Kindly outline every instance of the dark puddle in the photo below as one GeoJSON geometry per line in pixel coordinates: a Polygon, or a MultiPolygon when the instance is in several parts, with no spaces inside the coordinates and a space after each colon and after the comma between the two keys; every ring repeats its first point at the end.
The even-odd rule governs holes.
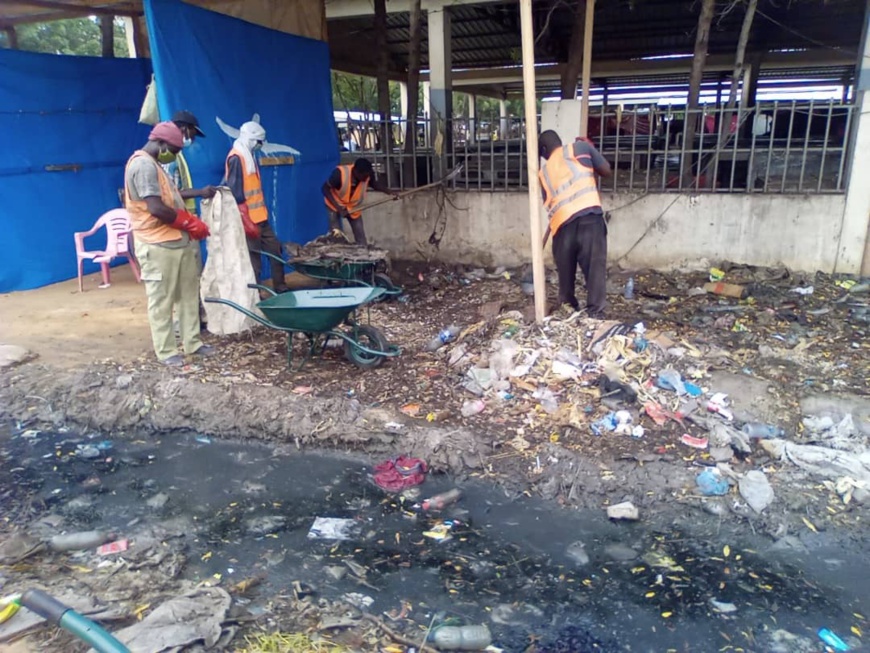
{"type": "MultiPolygon", "coordinates": [[[[664,532],[640,524],[612,524],[602,515],[564,510],[524,496],[508,497],[497,487],[481,483],[465,484],[465,497],[442,517],[459,519],[449,541],[436,541],[423,535],[438,521],[381,492],[368,480],[368,465],[356,458],[290,451],[279,455],[264,445],[203,441],[181,434],[114,442],[94,460],[75,454],[78,445],[100,443],[67,434],[7,435],[3,447],[6,460],[0,473],[7,516],[16,522],[50,511],[65,515],[69,529],[108,528],[123,536],[144,524],[172,520],[190,525],[183,542],[190,560],[183,574],[197,580],[218,574],[228,584],[259,574],[265,578],[258,596],[264,604],[272,594],[291,591],[295,580],[332,599],[352,592],[372,599],[367,611],[398,613],[407,602],[411,617],[424,627],[435,613],[490,625],[497,645],[513,653],[536,643],[539,651],[764,651],[770,632],[781,629],[809,637],[824,625],[844,635],[866,615],[870,566],[862,551],[830,550],[803,557],[791,552],[773,554],[721,534],[715,521],[692,517],[664,532]],[[354,519],[359,535],[348,541],[311,540],[307,534],[316,516],[354,519]],[[344,577],[328,574],[327,567],[344,568],[344,577]]],[[[435,477],[422,486],[424,496],[453,487],[447,478],[435,477]]]]}

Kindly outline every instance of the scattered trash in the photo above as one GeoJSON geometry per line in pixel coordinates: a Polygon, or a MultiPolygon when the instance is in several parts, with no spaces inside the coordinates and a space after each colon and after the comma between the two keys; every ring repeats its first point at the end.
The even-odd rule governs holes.
{"type": "Polygon", "coordinates": [[[827,628],[821,628],[818,632],[818,636],[824,643],[835,651],[842,652],[850,651],[851,647],[847,644],[838,636],[834,632],[827,628]]]}
{"type": "Polygon", "coordinates": [[[737,607],[734,603],[726,602],[722,602],[712,598],[709,601],[710,604],[716,612],[723,614],[728,614],[733,613],[737,611],[737,607]]]}
{"type": "Polygon", "coordinates": [[[610,413],[593,423],[592,423],[590,427],[593,433],[600,436],[603,432],[607,431],[611,432],[615,431],[618,425],[618,421],[615,413],[610,413]]]}
{"type": "Polygon", "coordinates": [[[634,277],[629,277],[629,278],[625,285],[624,294],[624,298],[627,300],[634,300],[634,290],[635,286],[634,277]]]}
{"type": "Polygon", "coordinates": [[[695,477],[696,483],[701,492],[705,496],[722,496],[728,493],[730,487],[728,482],[717,468],[707,468],[695,477]]]}
{"type": "Polygon", "coordinates": [[[58,552],[77,551],[82,550],[93,549],[103,544],[113,538],[112,534],[101,530],[94,530],[90,531],[78,532],[54,536],[48,540],[48,545],[51,550],[58,552]]]}
{"type": "Polygon", "coordinates": [[[608,518],[615,520],[637,521],[639,518],[639,512],[632,502],[623,502],[607,508],[607,514],[608,518]]]}
{"type": "Polygon", "coordinates": [[[567,557],[571,559],[578,566],[584,566],[590,563],[590,558],[585,548],[585,543],[578,541],[573,543],[567,548],[566,553],[567,557]]]}
{"type": "Polygon", "coordinates": [[[812,295],[814,291],[814,287],[810,285],[811,286],[802,286],[796,287],[791,289],[790,292],[805,296],[812,295]]]}
{"type": "Polygon", "coordinates": [[[677,371],[672,368],[667,368],[659,372],[657,379],[657,384],[660,388],[676,392],[679,395],[683,395],[687,392],[682,380],[681,375],[677,371]]]}
{"type": "Polygon", "coordinates": [[[179,650],[194,643],[201,642],[208,648],[214,647],[221,638],[223,631],[222,624],[225,620],[231,604],[231,598],[226,591],[218,587],[201,587],[179,597],[164,602],[142,620],[113,634],[115,637],[126,645],[130,650],[139,653],[159,653],[169,650],[179,650]]]}
{"type": "Polygon", "coordinates": [[[374,603],[374,599],[370,596],[359,593],[349,593],[342,596],[342,600],[355,607],[362,609],[367,609],[374,603]]]}
{"type": "Polygon", "coordinates": [[[426,347],[426,351],[435,352],[446,344],[456,339],[462,331],[460,327],[452,325],[442,331],[434,338],[430,341],[426,347]]]}
{"type": "Polygon", "coordinates": [[[761,513],[774,499],[774,492],[764,472],[757,470],[750,470],[738,481],[738,488],[741,495],[750,507],[757,513],[761,513]]]}
{"type": "Polygon", "coordinates": [[[740,430],[750,438],[757,439],[780,438],[784,437],[785,433],[783,429],[768,424],[758,423],[745,423],[740,430]]]}
{"type": "Polygon", "coordinates": [[[439,511],[456,502],[462,497],[462,491],[458,488],[454,488],[446,492],[435,495],[423,501],[421,506],[424,511],[439,511]]]}
{"type": "Polygon", "coordinates": [[[373,478],[376,484],[381,488],[390,492],[399,492],[403,490],[420,484],[424,482],[429,468],[423,460],[402,455],[394,459],[389,460],[375,466],[373,478]]]}
{"type": "Polygon", "coordinates": [[[492,644],[492,637],[489,629],[486,625],[444,626],[435,627],[430,635],[429,639],[439,650],[478,651],[484,649],[492,644]]]}
{"type": "Polygon", "coordinates": [[[97,551],[98,555],[105,556],[124,552],[128,550],[129,544],[128,539],[124,539],[108,543],[98,547],[97,551]]]}
{"type": "Polygon", "coordinates": [[[746,297],[747,291],[745,287],[733,284],[729,284],[721,282],[712,282],[704,284],[703,288],[706,292],[733,298],[742,299],[746,297]]]}
{"type": "Polygon", "coordinates": [[[445,520],[434,524],[429,530],[422,532],[423,536],[432,539],[442,542],[452,540],[452,531],[459,522],[452,520],[445,520]]]}
{"type": "Polygon", "coordinates": [[[710,269],[709,276],[709,282],[718,282],[723,280],[726,275],[725,271],[714,267],[710,269]]]}
{"type": "Polygon", "coordinates": [[[470,417],[481,413],[485,409],[486,405],[482,400],[478,399],[464,402],[459,413],[464,417],[470,417]]]}
{"type": "Polygon", "coordinates": [[[356,536],[357,528],[358,524],[353,519],[320,517],[316,517],[315,520],[308,533],[308,539],[338,540],[340,541],[349,540],[356,536]]]}
{"type": "Polygon", "coordinates": [[[689,434],[683,434],[680,439],[682,443],[690,447],[703,450],[707,449],[709,443],[707,437],[695,437],[689,434]]]}
{"type": "Polygon", "coordinates": [[[212,439],[207,436],[203,435],[199,435],[195,437],[195,441],[198,443],[202,444],[207,445],[212,443],[212,439]]]}

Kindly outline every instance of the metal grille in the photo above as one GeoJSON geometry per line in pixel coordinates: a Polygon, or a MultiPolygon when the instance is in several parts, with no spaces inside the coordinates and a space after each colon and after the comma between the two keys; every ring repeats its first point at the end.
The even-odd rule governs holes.
{"type": "MultiPolygon", "coordinates": [[[[664,192],[844,193],[848,143],[855,107],[837,100],[762,103],[748,111],[705,106],[689,114],[682,107],[636,106],[631,108],[595,107],[590,111],[589,136],[612,167],[614,176],[601,182],[602,191],[664,192]],[[687,122],[694,122],[693,137],[687,137],[687,122]]],[[[372,120],[339,124],[345,161],[366,155],[393,188],[410,188],[432,183],[461,164],[462,172],[450,182],[455,190],[514,191],[527,189],[526,151],[522,118],[454,118],[448,132],[442,123],[418,120],[415,140],[404,148],[405,123],[396,120],[390,124],[392,147],[382,148],[384,124],[372,120]]]]}

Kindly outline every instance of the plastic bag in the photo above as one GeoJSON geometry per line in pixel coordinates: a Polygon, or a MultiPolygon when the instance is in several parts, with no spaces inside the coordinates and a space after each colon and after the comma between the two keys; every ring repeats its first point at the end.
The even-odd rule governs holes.
{"type": "Polygon", "coordinates": [[[151,80],[147,88],[146,95],[140,110],[139,123],[153,126],[160,122],[157,100],[156,82],[153,74],[151,80]]]}

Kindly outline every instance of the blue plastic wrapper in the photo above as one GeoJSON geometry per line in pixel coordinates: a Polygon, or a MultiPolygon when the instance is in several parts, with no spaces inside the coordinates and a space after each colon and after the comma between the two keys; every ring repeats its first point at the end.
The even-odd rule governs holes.
{"type": "Polygon", "coordinates": [[[707,469],[700,473],[696,478],[696,483],[704,496],[721,496],[727,494],[729,487],[728,481],[715,471],[711,469],[707,469]]]}

